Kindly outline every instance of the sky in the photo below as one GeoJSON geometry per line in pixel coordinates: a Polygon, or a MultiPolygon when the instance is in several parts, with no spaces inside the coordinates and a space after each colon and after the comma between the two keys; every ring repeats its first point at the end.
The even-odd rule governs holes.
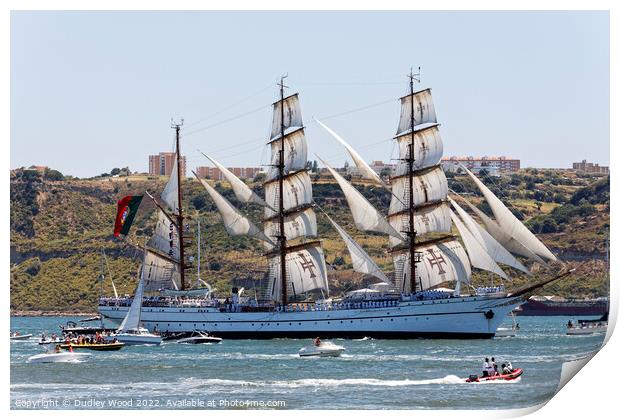
{"type": "Polygon", "coordinates": [[[392,160],[396,155],[393,139],[399,119],[398,98],[407,93],[409,68],[421,66],[421,83],[416,88],[431,87],[444,144],[444,155],[505,156],[521,159],[522,167],[568,167],[584,158],[608,166],[610,157],[609,106],[609,16],[607,12],[562,11],[498,12],[463,11],[279,12],[150,11],[11,12],[11,128],[10,167],[46,165],[72,176],[89,177],[123,166],[139,172],[148,171],[148,155],[173,149],[171,118],[184,118],[181,145],[189,169],[211,165],[198,150],[214,156],[227,166],[256,166],[268,164],[267,140],[271,116],[270,104],[276,99],[278,78],[287,73],[288,93],[299,92],[311,159],[316,154],[339,167],[348,159],[345,150],[312,120],[316,116],[337,132],[367,160],[392,160]]]}

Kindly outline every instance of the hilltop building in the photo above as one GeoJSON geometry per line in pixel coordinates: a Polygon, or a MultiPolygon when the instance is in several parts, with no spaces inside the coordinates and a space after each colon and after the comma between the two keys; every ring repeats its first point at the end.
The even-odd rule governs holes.
{"type": "MultiPolygon", "coordinates": [[[[168,176],[171,174],[172,170],[175,160],[175,152],[161,152],[157,155],[149,155],[149,175],[163,175],[168,176]]],[[[182,177],[186,177],[186,157],[181,155],[181,173],[182,177]]]]}
{"type": "MultiPolygon", "coordinates": [[[[219,181],[225,179],[221,171],[216,167],[207,167],[203,166],[196,168],[196,173],[199,178],[208,179],[219,181]]],[[[262,171],[262,168],[256,167],[248,167],[244,168],[238,167],[232,167],[227,169],[238,177],[244,179],[254,179],[256,175],[262,171]]]]}
{"type": "Polygon", "coordinates": [[[572,164],[572,170],[579,171],[588,173],[599,174],[609,174],[609,166],[601,166],[597,163],[587,162],[585,159],[580,162],[576,162],[572,164]]]}
{"type": "Polygon", "coordinates": [[[458,172],[461,164],[474,173],[478,173],[484,169],[491,175],[500,173],[517,172],[520,168],[520,159],[509,158],[505,156],[495,157],[486,156],[480,157],[467,156],[463,157],[452,156],[442,158],[441,163],[445,171],[458,172]]]}

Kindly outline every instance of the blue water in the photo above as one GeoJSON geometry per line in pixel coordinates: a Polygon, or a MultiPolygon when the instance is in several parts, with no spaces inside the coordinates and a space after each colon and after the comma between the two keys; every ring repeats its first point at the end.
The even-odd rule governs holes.
{"type": "MultiPolygon", "coordinates": [[[[603,335],[587,336],[565,336],[566,317],[519,317],[521,329],[517,337],[482,340],[330,340],[347,348],[341,358],[300,358],[296,352],[310,340],[281,339],[273,340],[226,340],[216,345],[186,345],[168,342],[159,347],[135,346],[112,352],[92,352],[88,361],[77,363],[28,364],[27,357],[43,352],[36,339],[24,342],[11,342],[11,408],[62,408],[119,408],[261,408],[273,405],[290,409],[438,409],[452,408],[469,409],[521,408],[544,402],[552,397],[560,377],[561,363],[597,351],[603,343],[603,335]],[[479,373],[484,356],[495,356],[500,363],[506,360],[525,370],[519,381],[476,384],[463,383],[470,373],[479,373]]],[[[44,317],[11,317],[11,329],[38,336],[43,332],[58,332],[58,326],[72,318],[44,317]]]]}

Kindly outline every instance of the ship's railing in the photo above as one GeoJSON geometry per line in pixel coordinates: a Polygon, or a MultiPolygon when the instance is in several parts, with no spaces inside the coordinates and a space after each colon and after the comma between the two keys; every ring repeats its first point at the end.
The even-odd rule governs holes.
{"type": "MultiPolygon", "coordinates": [[[[262,303],[252,302],[249,304],[237,304],[215,299],[186,299],[155,297],[157,298],[145,298],[141,306],[145,307],[193,308],[201,308],[210,307],[218,309],[221,312],[264,312],[268,311],[283,312],[304,312],[327,311],[395,307],[399,305],[399,299],[383,299],[359,301],[341,301],[320,303],[312,302],[293,303],[289,304],[285,308],[281,305],[274,305],[270,303],[262,303]]],[[[127,307],[131,305],[133,298],[129,297],[116,298],[114,297],[103,297],[99,299],[99,306],[120,307],[127,307]]]]}

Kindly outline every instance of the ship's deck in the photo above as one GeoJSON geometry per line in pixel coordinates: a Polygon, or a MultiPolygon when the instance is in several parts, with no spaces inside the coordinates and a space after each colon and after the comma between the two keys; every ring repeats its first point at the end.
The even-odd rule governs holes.
{"type": "MultiPolygon", "coordinates": [[[[404,302],[434,300],[443,300],[463,297],[444,292],[427,291],[417,293],[413,295],[408,294],[398,295],[385,295],[375,296],[361,300],[341,299],[324,302],[299,302],[289,303],[286,308],[272,302],[258,302],[252,299],[238,303],[232,303],[230,299],[198,298],[162,297],[144,297],[142,307],[175,308],[207,308],[221,312],[279,312],[283,311],[291,312],[328,311],[340,310],[395,307],[404,302]]],[[[133,297],[101,297],[99,301],[99,307],[129,307],[133,301],[133,297]]]]}

